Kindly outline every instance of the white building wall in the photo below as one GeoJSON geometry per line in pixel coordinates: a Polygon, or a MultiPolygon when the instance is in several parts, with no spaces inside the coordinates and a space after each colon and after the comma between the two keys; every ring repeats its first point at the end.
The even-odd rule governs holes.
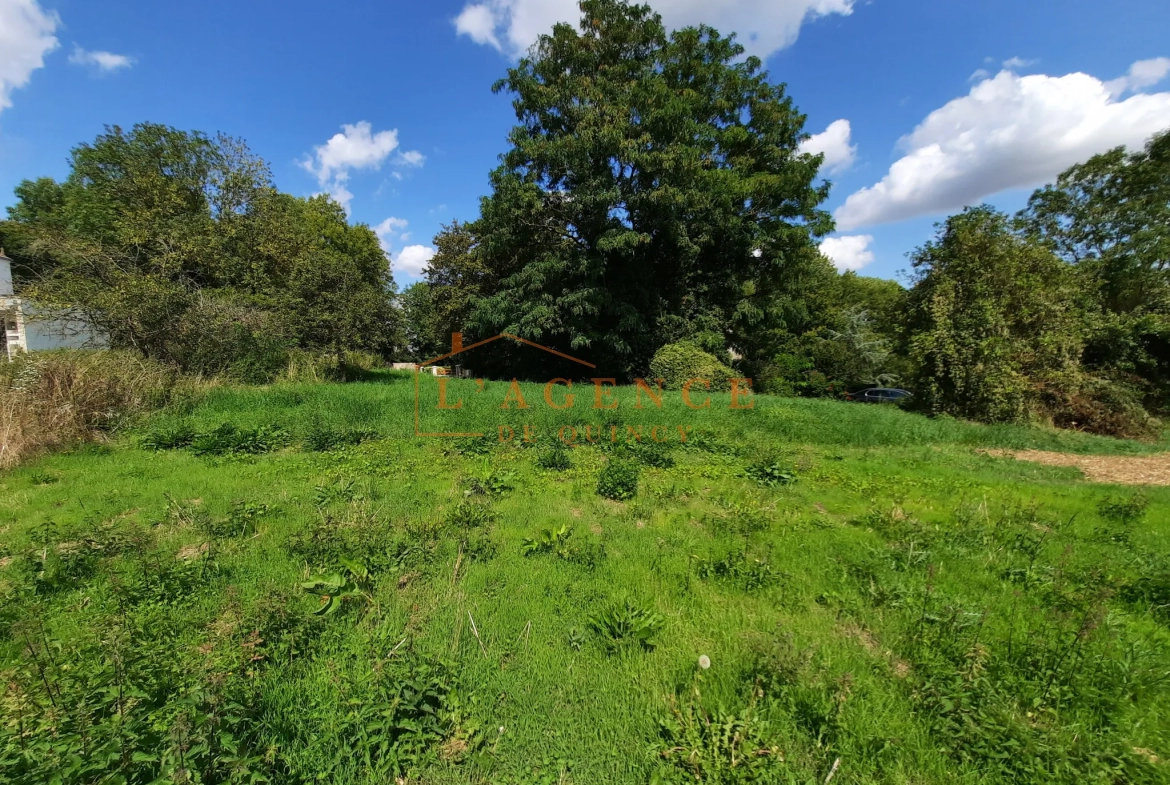
{"type": "Polygon", "coordinates": [[[13,281],[10,260],[6,257],[0,254],[0,297],[10,297],[14,294],[13,281]]]}

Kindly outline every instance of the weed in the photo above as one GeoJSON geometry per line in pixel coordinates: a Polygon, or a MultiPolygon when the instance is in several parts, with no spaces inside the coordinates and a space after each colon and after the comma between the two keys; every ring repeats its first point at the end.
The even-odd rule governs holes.
{"type": "Polygon", "coordinates": [[[377,433],[369,429],[335,429],[319,423],[314,423],[306,434],[303,443],[303,447],[306,451],[315,452],[326,452],[349,446],[353,446],[377,438],[377,433]]]}
{"type": "Polygon", "coordinates": [[[476,495],[501,496],[515,489],[516,473],[508,471],[491,470],[482,475],[469,477],[465,482],[466,487],[464,491],[464,495],[471,496],[476,495]]]}
{"type": "Polygon", "coordinates": [[[241,429],[230,423],[225,423],[212,431],[196,435],[190,443],[190,449],[198,456],[255,455],[271,452],[287,444],[289,440],[288,432],[277,426],[264,426],[254,429],[241,429]]]}
{"type": "Polygon", "coordinates": [[[1149,500],[1147,496],[1140,494],[1134,494],[1126,497],[1110,497],[1101,501],[1098,506],[1098,513],[1107,520],[1126,525],[1139,521],[1144,517],[1149,505],[1149,500]]]}
{"type": "Polygon", "coordinates": [[[636,496],[638,488],[639,470],[638,464],[630,460],[617,457],[611,457],[602,470],[599,477],[597,488],[597,493],[602,497],[620,501],[630,499],[636,496]]]}
{"type": "Polygon", "coordinates": [[[322,598],[320,607],[313,611],[314,615],[327,615],[333,613],[340,607],[339,603],[348,600],[364,599],[368,603],[372,603],[372,580],[370,572],[363,564],[342,556],[340,560],[341,566],[337,571],[325,576],[312,576],[300,585],[304,591],[322,598]]]}
{"type": "Polygon", "coordinates": [[[793,468],[778,462],[751,465],[745,471],[745,476],[755,480],[758,484],[768,487],[773,487],[789,485],[796,481],[796,475],[793,468]]]}
{"type": "Polygon", "coordinates": [[[776,584],[781,577],[767,560],[751,558],[743,551],[734,551],[717,560],[693,557],[696,575],[705,580],[712,580],[730,584],[750,592],[766,588],[776,584]]]}
{"type": "Polygon", "coordinates": [[[699,688],[696,684],[689,699],[681,704],[677,697],[671,696],[669,715],[660,722],[660,742],[653,748],[661,762],[650,778],[651,785],[683,785],[687,783],[708,783],[712,785],[739,785],[779,783],[783,753],[768,722],[761,718],[754,697],[741,711],[731,712],[720,709],[710,713],[702,707],[699,688]]]}
{"type": "Polygon", "coordinates": [[[639,606],[627,600],[623,602],[615,603],[588,617],[588,627],[601,639],[604,646],[611,652],[630,647],[652,650],[657,644],[657,637],[665,624],[665,617],[658,613],[639,606]]]}
{"type": "Polygon", "coordinates": [[[459,502],[448,514],[446,520],[448,525],[461,529],[470,529],[488,527],[495,519],[495,514],[487,504],[474,501],[470,499],[466,499],[459,502]]]}
{"type": "Polygon", "coordinates": [[[572,529],[567,523],[555,529],[543,529],[536,538],[523,538],[521,550],[522,554],[526,556],[542,553],[555,553],[564,558],[568,558],[569,550],[567,543],[572,534],[572,529]]]}
{"type": "Polygon", "coordinates": [[[193,423],[185,421],[175,424],[164,425],[148,432],[142,439],[142,444],[145,448],[158,451],[182,449],[190,446],[198,436],[193,423]]]}
{"type": "Polygon", "coordinates": [[[536,458],[536,464],[541,468],[557,471],[567,471],[573,466],[569,450],[559,439],[548,448],[540,451],[536,458]]]}

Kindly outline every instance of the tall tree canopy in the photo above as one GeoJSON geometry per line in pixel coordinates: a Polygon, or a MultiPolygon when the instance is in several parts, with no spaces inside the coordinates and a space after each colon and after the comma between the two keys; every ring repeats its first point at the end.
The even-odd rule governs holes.
{"type": "Polygon", "coordinates": [[[1122,147],[1096,156],[1063,172],[1055,183],[1036,191],[1018,218],[1022,231],[1042,242],[1075,267],[1081,302],[1087,321],[1084,364],[1143,391],[1147,406],[1157,410],[1170,409],[1170,129],[1154,136],[1142,150],[1129,153],[1122,147]]]}
{"type": "Polygon", "coordinates": [[[827,184],[814,185],[821,157],[799,153],[804,121],[781,86],[770,83],[757,58],[741,59],[743,47],[709,27],[689,28],[667,35],[660,18],[647,7],[611,0],[583,0],[580,30],[558,24],[494,89],[513,93],[518,120],[501,166],[491,174],[492,194],[483,200],[481,219],[473,226],[480,263],[499,284],[480,301],[469,319],[469,330],[480,337],[504,331],[587,355],[610,374],[643,373],[656,349],[666,343],[699,334],[750,352],[757,336],[778,325],[785,316],[784,296],[831,269],[812,241],[833,228],[829,215],[818,208],[827,195],[827,184]]]}
{"type": "Polygon", "coordinates": [[[916,394],[931,410],[977,420],[999,422],[1024,420],[1039,413],[1042,387],[1068,382],[1065,374],[1076,368],[1081,346],[1072,288],[1066,265],[1048,249],[1013,234],[1008,218],[986,206],[967,210],[946,220],[936,239],[913,253],[912,260],[917,278],[909,302],[910,353],[919,371],[916,394]]]}
{"type": "Polygon", "coordinates": [[[131,346],[152,357],[173,361],[194,371],[221,372],[242,358],[246,365],[278,361],[281,348],[299,347],[319,350],[368,349],[389,354],[397,346],[399,325],[392,303],[394,289],[386,258],[370,228],[350,225],[342,208],[326,197],[301,199],[277,192],[271,183],[267,165],[237,140],[222,136],[212,138],[155,124],[139,124],[127,133],[116,126],[73,151],[71,171],[64,184],[45,179],[21,184],[4,233],[17,241],[22,273],[31,276],[30,293],[42,303],[80,313],[103,330],[115,346],[131,346]]]}

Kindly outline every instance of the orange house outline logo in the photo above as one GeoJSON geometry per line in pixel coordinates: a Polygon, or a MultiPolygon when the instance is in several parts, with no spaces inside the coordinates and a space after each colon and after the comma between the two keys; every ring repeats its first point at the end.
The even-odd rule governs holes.
{"type": "Polygon", "coordinates": [[[452,333],[452,352],[415,365],[415,432],[417,437],[483,437],[485,433],[441,432],[422,432],[420,424],[420,377],[422,369],[467,351],[493,342],[505,338],[533,347],[592,369],[596,369],[596,365],[540,344],[509,333],[502,333],[466,346],[462,345],[462,333],[452,333]]]}

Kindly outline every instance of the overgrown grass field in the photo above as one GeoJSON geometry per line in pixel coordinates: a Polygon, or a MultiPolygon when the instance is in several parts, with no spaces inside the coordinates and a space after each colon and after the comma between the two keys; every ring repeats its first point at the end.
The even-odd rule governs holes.
{"type": "MultiPolygon", "coordinates": [[[[593,385],[576,383],[574,408],[551,409],[540,385],[519,385],[528,408],[501,410],[508,384],[449,381],[446,410],[437,409],[437,380],[419,379],[419,426],[425,431],[484,432],[484,438],[416,438],[414,376],[387,373],[356,383],[218,389],[156,415],[112,443],[60,454],[0,475],[0,782],[547,783],[1170,783],[1170,491],[1087,484],[1076,471],[987,456],[981,448],[1029,448],[1099,454],[1143,453],[1165,448],[1054,431],[931,420],[891,408],[754,396],[752,409],[731,409],[729,394],[710,394],[710,409],[690,409],[672,392],[658,405],[632,387],[612,391],[616,409],[596,409],[593,385]]],[[[564,386],[549,392],[563,406],[564,386]]]]}

